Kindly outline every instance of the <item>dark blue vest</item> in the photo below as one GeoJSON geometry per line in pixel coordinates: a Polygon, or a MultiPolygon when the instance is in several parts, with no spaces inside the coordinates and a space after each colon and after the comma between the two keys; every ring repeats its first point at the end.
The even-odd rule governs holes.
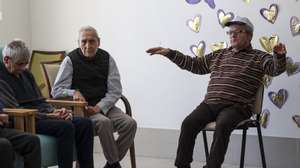
{"type": "Polygon", "coordinates": [[[107,83],[109,64],[109,53],[101,49],[98,49],[95,57],[92,58],[88,58],[83,55],[80,48],[78,48],[70,52],[69,56],[72,62],[73,68],[73,72],[71,89],[79,90],[85,98],[89,105],[93,106],[97,104],[102,98],[104,98],[107,91],[107,83]]]}

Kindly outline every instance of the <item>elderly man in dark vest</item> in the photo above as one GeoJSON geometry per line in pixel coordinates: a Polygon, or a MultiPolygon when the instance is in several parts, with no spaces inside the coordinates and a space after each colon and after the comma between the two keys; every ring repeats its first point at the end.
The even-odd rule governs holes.
{"type": "Polygon", "coordinates": [[[118,69],[114,60],[107,51],[99,48],[100,44],[100,39],[96,30],[90,26],[85,26],[80,29],[79,34],[79,48],[75,49],[69,53],[67,57],[63,60],[52,90],[52,94],[53,98],[71,97],[78,100],[87,101],[88,105],[86,111],[90,119],[94,122],[95,132],[99,137],[107,162],[104,168],[120,168],[121,166],[119,162],[124,156],[133,142],[136,130],[136,122],[114,105],[121,96],[122,90],[118,69]],[[113,132],[117,131],[119,135],[116,141],[114,138],[113,132]]]}

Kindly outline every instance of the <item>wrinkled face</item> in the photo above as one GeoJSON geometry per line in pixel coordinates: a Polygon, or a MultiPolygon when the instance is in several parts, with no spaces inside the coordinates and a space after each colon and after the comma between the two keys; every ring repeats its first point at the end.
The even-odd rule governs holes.
{"type": "Polygon", "coordinates": [[[26,70],[28,62],[28,60],[26,61],[20,61],[14,62],[10,57],[6,56],[5,56],[3,60],[5,65],[7,69],[10,73],[18,76],[20,74],[26,70]]]}
{"type": "Polygon", "coordinates": [[[84,56],[89,57],[94,57],[96,53],[99,46],[100,46],[100,42],[96,35],[93,31],[84,31],[80,33],[79,42],[79,46],[84,56]]]}
{"type": "Polygon", "coordinates": [[[252,34],[246,31],[244,26],[242,25],[232,25],[229,27],[229,31],[226,33],[229,35],[230,39],[230,43],[232,48],[239,50],[243,49],[249,46],[252,38],[252,34]]]}

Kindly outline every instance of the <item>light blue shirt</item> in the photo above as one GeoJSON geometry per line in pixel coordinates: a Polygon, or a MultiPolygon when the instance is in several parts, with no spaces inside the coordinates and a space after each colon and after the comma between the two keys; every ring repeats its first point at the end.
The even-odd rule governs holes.
{"type": "MultiPolygon", "coordinates": [[[[120,80],[120,75],[116,64],[114,60],[110,55],[109,58],[109,66],[107,82],[107,92],[105,95],[105,97],[100,100],[97,104],[97,105],[101,110],[105,115],[115,104],[121,96],[122,92],[122,86],[120,80]]],[[[56,79],[52,88],[51,95],[55,98],[69,97],[74,95],[75,90],[71,89],[73,72],[73,67],[72,62],[69,56],[67,56],[62,62],[59,69],[56,79]]]]}

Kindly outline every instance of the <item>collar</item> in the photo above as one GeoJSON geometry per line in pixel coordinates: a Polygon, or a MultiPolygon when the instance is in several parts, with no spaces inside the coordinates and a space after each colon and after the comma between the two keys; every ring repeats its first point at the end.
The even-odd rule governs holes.
{"type": "Polygon", "coordinates": [[[250,44],[249,46],[243,49],[236,51],[234,51],[233,47],[232,47],[227,48],[232,52],[237,53],[241,52],[245,52],[249,51],[253,49],[252,45],[250,44]]]}

